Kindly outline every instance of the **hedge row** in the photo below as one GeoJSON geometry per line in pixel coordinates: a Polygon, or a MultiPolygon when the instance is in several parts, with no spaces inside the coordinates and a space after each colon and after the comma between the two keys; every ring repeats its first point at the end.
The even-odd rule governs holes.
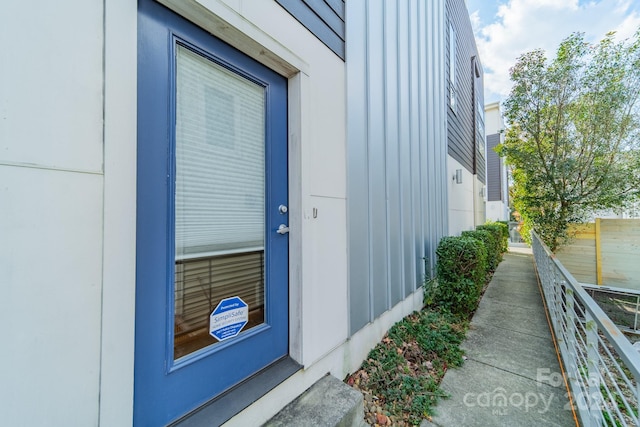
{"type": "Polygon", "coordinates": [[[477,227],[475,231],[464,231],[460,237],[451,236],[442,238],[436,250],[437,258],[435,281],[430,282],[431,288],[425,290],[425,303],[429,305],[436,305],[458,316],[469,316],[476,308],[480,298],[482,290],[489,276],[497,267],[507,249],[508,241],[508,227],[501,223],[489,223],[477,227]]]}
{"type": "Polygon", "coordinates": [[[506,252],[508,248],[508,241],[509,235],[508,224],[505,222],[488,222],[488,223],[475,227],[479,230],[487,230],[494,234],[498,240],[500,253],[502,254],[506,252]]]}

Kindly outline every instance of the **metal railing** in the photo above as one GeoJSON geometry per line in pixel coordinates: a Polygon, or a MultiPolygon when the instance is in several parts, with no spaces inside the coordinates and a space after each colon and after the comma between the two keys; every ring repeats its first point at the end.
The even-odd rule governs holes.
{"type": "Polygon", "coordinates": [[[555,257],[534,232],[532,242],[534,256],[552,326],[561,355],[572,397],[572,402],[583,426],[640,426],[638,411],[640,391],[640,354],[576,280],[555,257]]]}
{"type": "Polygon", "coordinates": [[[581,285],[618,327],[624,332],[636,334],[640,334],[640,291],[634,289],[620,288],[608,286],[580,283],[581,285]]]}

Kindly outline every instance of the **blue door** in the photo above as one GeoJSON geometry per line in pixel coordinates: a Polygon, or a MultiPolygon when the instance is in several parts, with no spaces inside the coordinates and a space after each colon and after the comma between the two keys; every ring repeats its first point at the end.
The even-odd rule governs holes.
{"type": "Polygon", "coordinates": [[[218,396],[288,354],[287,83],[286,79],[154,2],[145,0],[139,2],[138,43],[138,156],[137,197],[137,256],[134,424],[148,426],[165,425],[218,396]]]}

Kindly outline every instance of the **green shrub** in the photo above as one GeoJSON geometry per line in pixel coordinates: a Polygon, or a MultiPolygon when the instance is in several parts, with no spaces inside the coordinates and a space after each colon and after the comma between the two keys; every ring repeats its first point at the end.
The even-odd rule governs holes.
{"type": "Polygon", "coordinates": [[[438,258],[436,268],[436,279],[437,285],[435,289],[434,302],[441,307],[458,316],[469,316],[477,306],[482,289],[485,283],[487,271],[487,251],[483,242],[475,238],[464,236],[458,237],[444,237],[439,243],[436,253],[438,258]]]}
{"type": "Polygon", "coordinates": [[[501,260],[501,243],[497,234],[487,229],[482,229],[478,228],[477,230],[469,231],[462,231],[462,236],[478,239],[484,243],[487,253],[487,268],[488,272],[494,272],[501,260]]]}
{"type": "MultiPolygon", "coordinates": [[[[509,234],[509,222],[507,221],[498,221],[494,223],[496,224],[501,228],[502,232],[503,252],[506,252],[508,248],[509,234]]],[[[489,224],[493,223],[489,221],[488,224],[489,224]]]]}
{"type": "Polygon", "coordinates": [[[504,222],[487,222],[486,224],[477,226],[476,229],[479,230],[487,230],[494,234],[500,244],[499,247],[500,254],[507,252],[508,248],[509,231],[508,224],[504,222]]]}

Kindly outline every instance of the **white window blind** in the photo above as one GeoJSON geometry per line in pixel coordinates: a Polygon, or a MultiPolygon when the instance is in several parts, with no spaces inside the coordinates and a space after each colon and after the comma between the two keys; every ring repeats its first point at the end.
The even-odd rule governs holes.
{"type": "Polygon", "coordinates": [[[265,92],[263,87],[250,81],[182,46],[178,46],[176,61],[176,154],[175,195],[175,229],[176,259],[260,249],[264,246],[264,174],[265,92]]]}

